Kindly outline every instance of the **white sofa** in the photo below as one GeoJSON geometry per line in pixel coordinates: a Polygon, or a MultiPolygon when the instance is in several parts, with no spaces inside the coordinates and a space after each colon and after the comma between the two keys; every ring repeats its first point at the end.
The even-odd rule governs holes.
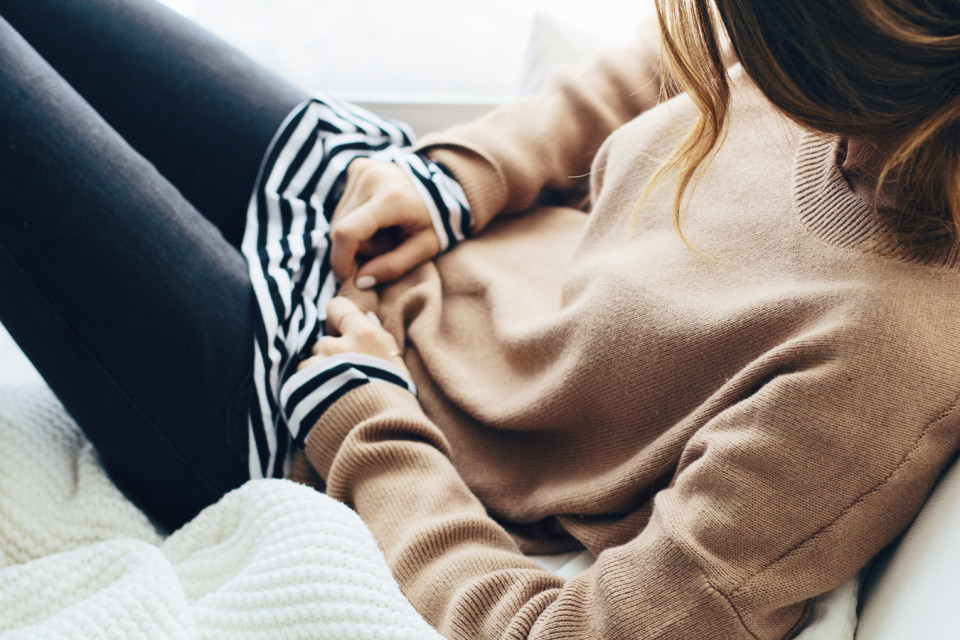
{"type": "Polygon", "coordinates": [[[942,477],[914,522],[901,539],[886,549],[878,558],[866,580],[860,601],[860,614],[856,636],[857,640],[903,640],[908,639],[943,640],[960,638],[960,508],[960,466],[955,462],[942,477]]]}

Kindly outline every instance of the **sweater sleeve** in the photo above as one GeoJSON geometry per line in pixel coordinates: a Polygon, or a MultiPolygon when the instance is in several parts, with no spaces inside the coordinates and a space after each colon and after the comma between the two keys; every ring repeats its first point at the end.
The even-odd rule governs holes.
{"type": "Polygon", "coordinates": [[[450,170],[462,186],[473,214],[474,234],[482,229],[500,211],[517,212],[530,207],[544,188],[567,190],[578,186],[587,176],[593,159],[605,139],[617,128],[658,103],[665,88],[661,71],[659,30],[655,20],[645,24],[634,46],[610,51],[599,57],[585,73],[559,73],[539,92],[499,108],[479,120],[423,137],[418,147],[450,170]]]}
{"type": "Polygon", "coordinates": [[[925,420],[895,421],[890,430],[879,429],[873,419],[901,411],[894,404],[860,411],[861,422],[845,410],[859,406],[839,393],[824,394],[824,388],[854,378],[845,372],[815,369],[776,376],[751,396],[720,410],[697,429],[686,448],[670,486],[657,494],[649,523],[628,543],[602,552],[592,568],[565,582],[523,556],[505,531],[494,521],[456,473],[443,434],[423,414],[413,396],[390,385],[375,382],[350,392],[323,415],[306,443],[307,457],[327,482],[328,493],[356,508],[376,537],[405,595],[433,626],[451,640],[677,638],[782,638],[795,631],[802,620],[807,600],[843,582],[908,524],[957,444],[956,401],[929,414],[925,420]]]}

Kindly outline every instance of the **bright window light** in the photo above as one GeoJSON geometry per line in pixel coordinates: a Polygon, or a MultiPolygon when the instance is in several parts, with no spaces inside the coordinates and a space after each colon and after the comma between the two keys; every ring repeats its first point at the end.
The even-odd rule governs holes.
{"type": "Polygon", "coordinates": [[[190,16],[194,14],[197,4],[197,0],[159,0],[164,4],[178,12],[186,16],[190,16]]]}

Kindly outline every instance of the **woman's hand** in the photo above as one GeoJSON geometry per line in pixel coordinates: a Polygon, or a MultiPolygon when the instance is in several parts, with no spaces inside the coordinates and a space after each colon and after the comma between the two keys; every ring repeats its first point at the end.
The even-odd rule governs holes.
{"type": "Polygon", "coordinates": [[[346,187],[331,226],[331,266],[337,277],[344,279],[350,276],[358,256],[371,258],[358,271],[356,281],[358,288],[368,289],[380,283],[396,279],[437,254],[442,248],[428,210],[416,188],[403,170],[396,163],[358,158],[348,166],[346,187]]]}
{"type": "Polygon", "coordinates": [[[329,303],[327,309],[326,329],[329,335],[322,337],[313,348],[313,356],[300,363],[297,370],[301,370],[327,357],[344,353],[360,353],[381,358],[399,367],[408,377],[409,374],[401,357],[399,348],[393,336],[384,329],[377,318],[373,313],[366,314],[347,298],[335,297],[329,303]]]}

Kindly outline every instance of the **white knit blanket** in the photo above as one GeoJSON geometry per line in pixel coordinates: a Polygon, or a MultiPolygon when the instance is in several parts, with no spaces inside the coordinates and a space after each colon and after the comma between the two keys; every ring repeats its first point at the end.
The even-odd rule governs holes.
{"type": "Polygon", "coordinates": [[[193,521],[166,538],[119,492],[101,469],[95,452],[44,385],[0,386],[0,639],[46,638],[131,640],[136,638],[189,640],[195,638],[252,639],[440,639],[402,595],[370,533],[356,514],[344,505],[306,487],[282,480],[252,480],[197,516],[193,521]]]}

